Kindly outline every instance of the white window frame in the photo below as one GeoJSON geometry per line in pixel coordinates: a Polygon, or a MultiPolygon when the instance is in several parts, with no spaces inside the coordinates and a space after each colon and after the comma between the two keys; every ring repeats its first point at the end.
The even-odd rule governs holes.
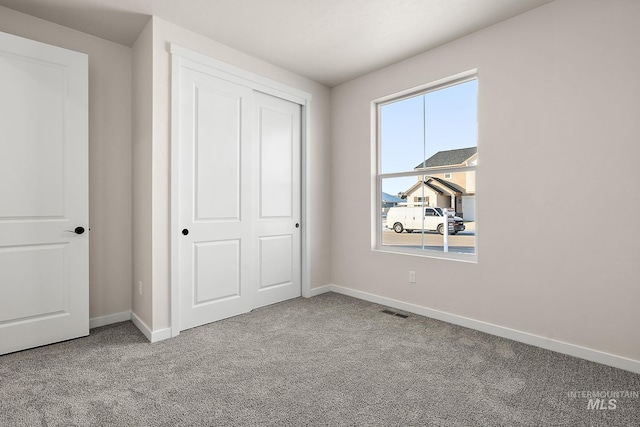
{"type": "MultiPolygon", "coordinates": [[[[373,251],[431,258],[443,259],[474,263],[478,263],[478,248],[479,244],[477,191],[478,185],[478,164],[461,167],[441,167],[410,171],[390,173],[381,173],[381,168],[380,113],[380,108],[385,105],[466,82],[479,79],[477,69],[474,69],[376,99],[371,102],[372,168],[372,205],[371,209],[372,217],[371,243],[373,251]],[[382,207],[382,183],[383,179],[424,175],[426,171],[441,173],[467,172],[472,171],[476,173],[475,234],[475,253],[471,254],[452,252],[444,252],[414,248],[408,248],[382,245],[382,218],[380,214],[382,207]]],[[[478,137],[476,140],[479,146],[478,137]]]]}

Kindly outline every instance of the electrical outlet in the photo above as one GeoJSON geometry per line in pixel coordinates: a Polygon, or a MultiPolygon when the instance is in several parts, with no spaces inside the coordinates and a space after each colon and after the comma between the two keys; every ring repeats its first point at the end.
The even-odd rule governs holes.
{"type": "Polygon", "coordinates": [[[415,271],[409,271],[409,283],[416,283],[416,280],[415,271]]]}
{"type": "Polygon", "coordinates": [[[142,282],[140,281],[137,282],[138,290],[139,295],[142,295],[142,282]]]}

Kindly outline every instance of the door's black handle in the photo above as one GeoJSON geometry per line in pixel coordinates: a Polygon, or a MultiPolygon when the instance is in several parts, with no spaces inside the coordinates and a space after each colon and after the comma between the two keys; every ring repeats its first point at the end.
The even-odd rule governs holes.
{"type": "Polygon", "coordinates": [[[83,234],[85,232],[85,228],[80,226],[78,227],[77,227],[73,230],[65,230],[65,232],[72,232],[79,235],[83,234]]]}
{"type": "Polygon", "coordinates": [[[295,225],[296,228],[299,228],[300,226],[299,222],[298,224],[297,222],[295,225]]]}
{"type": "Polygon", "coordinates": [[[185,229],[182,230],[182,234],[186,236],[187,235],[189,234],[189,230],[185,228],[185,229]]]}

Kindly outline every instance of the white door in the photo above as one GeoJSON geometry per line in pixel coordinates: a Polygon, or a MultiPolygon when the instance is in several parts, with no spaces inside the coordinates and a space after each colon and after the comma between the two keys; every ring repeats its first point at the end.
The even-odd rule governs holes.
{"type": "Polygon", "coordinates": [[[301,169],[301,124],[300,105],[261,93],[255,93],[254,148],[253,152],[255,173],[254,210],[256,247],[255,254],[257,273],[257,296],[254,306],[258,307],[301,296],[301,235],[300,231],[301,205],[301,190],[300,185],[301,169]]]}
{"type": "Polygon", "coordinates": [[[0,156],[0,354],[88,335],[89,331],[88,286],[88,95],[87,55],[6,34],[0,33],[0,156]]]}
{"type": "Polygon", "coordinates": [[[185,67],[180,69],[178,120],[178,205],[178,232],[179,330],[186,329],[250,311],[254,308],[301,295],[300,264],[300,217],[300,107],[295,104],[255,92],[250,88],[215,77],[203,71],[185,67]]]}
{"type": "Polygon", "coordinates": [[[252,304],[249,293],[252,280],[250,268],[252,231],[251,166],[252,113],[251,106],[252,91],[242,86],[224,81],[198,71],[184,68],[181,72],[180,88],[179,149],[179,218],[181,236],[179,242],[180,330],[200,325],[250,311],[252,304]]]}

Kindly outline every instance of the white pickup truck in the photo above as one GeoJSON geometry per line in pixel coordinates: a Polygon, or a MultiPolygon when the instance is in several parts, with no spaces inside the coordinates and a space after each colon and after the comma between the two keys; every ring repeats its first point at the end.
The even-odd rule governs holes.
{"type": "Polygon", "coordinates": [[[449,227],[449,234],[455,234],[461,231],[466,230],[462,218],[445,214],[442,208],[438,207],[419,207],[397,206],[389,209],[386,220],[387,228],[393,229],[397,233],[402,233],[405,229],[409,234],[415,230],[437,231],[441,234],[444,234],[444,228],[445,216],[448,220],[449,227]]]}

